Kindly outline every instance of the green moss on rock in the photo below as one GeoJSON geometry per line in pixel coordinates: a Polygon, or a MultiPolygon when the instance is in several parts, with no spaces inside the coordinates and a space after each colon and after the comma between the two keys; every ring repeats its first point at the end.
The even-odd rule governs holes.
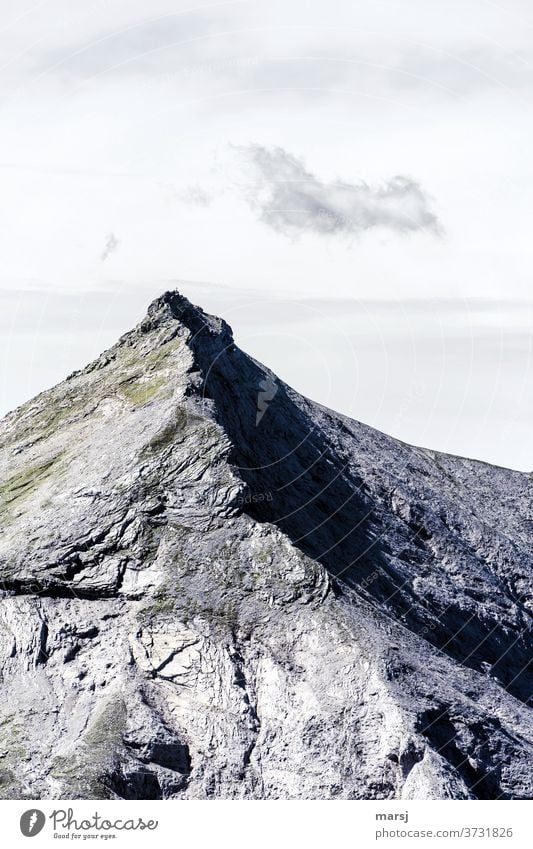
{"type": "Polygon", "coordinates": [[[142,406],[150,401],[166,383],[166,379],[164,375],[158,375],[150,379],[141,378],[137,379],[132,379],[124,383],[120,387],[120,392],[122,396],[134,406],[142,406]]]}
{"type": "Polygon", "coordinates": [[[12,475],[7,480],[0,484],[0,511],[6,510],[15,503],[25,498],[34,491],[46,480],[54,474],[54,468],[62,454],[58,454],[40,463],[30,464],[21,467],[12,475]]]}

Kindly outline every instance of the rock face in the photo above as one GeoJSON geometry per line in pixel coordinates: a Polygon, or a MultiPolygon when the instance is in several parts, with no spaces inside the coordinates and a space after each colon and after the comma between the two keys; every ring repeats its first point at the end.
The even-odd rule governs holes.
{"type": "Polygon", "coordinates": [[[530,640],[533,530],[533,482],[531,476],[409,446],[304,399],[234,345],[230,328],[173,292],[152,303],[143,322],[88,367],[11,413],[0,424],[0,795],[4,798],[113,798],[518,799],[533,797],[530,640]]]}

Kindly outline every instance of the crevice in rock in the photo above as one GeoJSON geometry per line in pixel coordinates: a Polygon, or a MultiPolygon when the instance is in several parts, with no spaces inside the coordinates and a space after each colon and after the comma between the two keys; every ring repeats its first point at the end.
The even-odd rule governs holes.
{"type": "Polygon", "coordinates": [[[104,785],[113,793],[120,798],[126,800],[161,800],[164,798],[159,779],[156,773],[148,769],[134,769],[128,770],[127,768],[123,771],[119,770],[105,777],[103,780],[104,785]]]}
{"type": "Polygon", "coordinates": [[[454,722],[446,708],[435,707],[426,711],[418,718],[417,729],[428,741],[434,750],[447,761],[461,777],[473,797],[477,799],[505,799],[510,797],[501,789],[501,765],[496,757],[491,756],[491,749],[498,749],[498,741],[494,734],[495,729],[479,729],[475,739],[477,752],[473,749],[473,744],[467,745],[461,738],[457,721],[454,722]],[[484,758],[480,757],[480,749],[484,749],[484,758]],[[486,742],[482,742],[485,736],[486,742]]]}
{"type": "Polygon", "coordinates": [[[30,578],[26,581],[22,579],[0,579],[0,597],[8,598],[15,596],[31,596],[39,598],[66,599],[102,600],[117,597],[118,593],[113,589],[99,589],[75,587],[62,583],[57,583],[46,580],[36,589],[36,580],[30,578]]]}
{"type": "Polygon", "coordinates": [[[35,662],[36,665],[45,665],[48,659],[47,642],[48,640],[49,630],[47,622],[43,619],[41,619],[41,624],[38,639],[38,651],[35,662]]]}

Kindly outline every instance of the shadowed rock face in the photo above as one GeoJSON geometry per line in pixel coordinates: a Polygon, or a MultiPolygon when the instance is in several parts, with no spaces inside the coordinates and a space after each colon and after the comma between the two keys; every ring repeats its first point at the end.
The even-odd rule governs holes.
{"type": "Polygon", "coordinates": [[[144,321],[88,367],[4,418],[0,425],[0,645],[2,688],[0,707],[0,795],[4,798],[532,798],[531,640],[533,509],[531,476],[409,446],[304,399],[235,346],[229,326],[169,292],[152,304],[144,321]]]}

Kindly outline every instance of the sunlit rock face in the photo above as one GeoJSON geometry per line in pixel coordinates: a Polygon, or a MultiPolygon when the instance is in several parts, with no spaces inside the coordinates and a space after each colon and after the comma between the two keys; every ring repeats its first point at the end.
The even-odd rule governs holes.
{"type": "Polygon", "coordinates": [[[530,639],[533,524],[532,476],[409,446],[303,398],[235,346],[230,328],[172,291],[151,304],[145,319],[88,367],[6,416],[0,424],[0,797],[5,798],[263,798],[366,799],[529,798],[533,796],[530,639]]]}

